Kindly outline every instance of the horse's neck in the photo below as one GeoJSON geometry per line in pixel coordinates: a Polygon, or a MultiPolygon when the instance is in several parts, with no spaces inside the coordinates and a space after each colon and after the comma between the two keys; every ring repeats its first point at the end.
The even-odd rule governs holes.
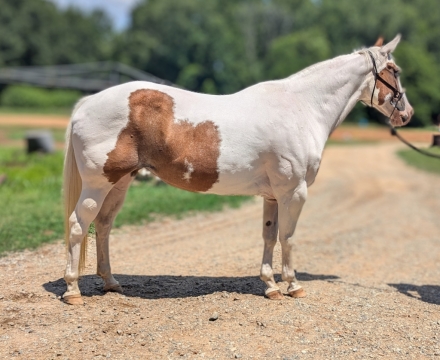
{"type": "Polygon", "coordinates": [[[304,70],[288,78],[293,96],[301,98],[301,102],[305,102],[312,116],[308,120],[321,128],[326,141],[331,132],[341,123],[353,108],[360,97],[363,90],[366,85],[366,76],[370,70],[368,64],[363,55],[357,53],[342,56],[318,64],[304,70]]]}

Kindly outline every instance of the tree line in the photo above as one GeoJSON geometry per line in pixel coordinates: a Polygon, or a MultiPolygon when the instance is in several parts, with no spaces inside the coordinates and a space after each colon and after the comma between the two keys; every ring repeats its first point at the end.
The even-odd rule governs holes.
{"type": "MultiPolygon", "coordinates": [[[[151,73],[190,90],[216,94],[232,93],[257,82],[286,77],[311,64],[373,44],[380,35],[390,41],[398,32],[404,36],[394,55],[398,64],[403,68],[402,77],[408,96],[416,111],[413,124],[430,124],[434,116],[440,113],[440,23],[440,7],[437,0],[211,0],[141,0],[132,11],[130,26],[121,32],[115,31],[105,12],[97,11],[87,14],[75,9],[60,10],[47,0],[0,0],[0,66],[65,64],[107,60],[119,61],[151,73]]],[[[376,113],[358,106],[350,117],[355,120],[361,117],[379,117],[376,113]]]]}

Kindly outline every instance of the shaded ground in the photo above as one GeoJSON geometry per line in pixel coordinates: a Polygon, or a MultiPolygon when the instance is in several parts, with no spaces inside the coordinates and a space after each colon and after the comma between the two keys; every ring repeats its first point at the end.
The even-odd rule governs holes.
{"type": "MultiPolygon", "coordinates": [[[[130,359],[204,358],[345,359],[386,358],[425,359],[440,355],[440,297],[439,234],[440,190],[438,176],[422,173],[406,166],[395,156],[396,144],[385,143],[380,145],[332,146],[327,148],[317,182],[312,187],[297,230],[297,272],[308,294],[304,299],[285,298],[281,301],[269,301],[262,296],[264,287],[258,276],[262,251],[261,228],[261,203],[259,199],[238,209],[214,214],[199,214],[179,221],[167,219],[144,226],[119,228],[111,237],[112,267],[126,294],[102,294],[100,279],[94,275],[95,255],[91,247],[86,274],[80,284],[87,304],[79,307],[67,306],[57,299],[63,292],[64,248],[61,242],[0,259],[0,358],[45,359],[86,359],[97,358],[130,359]]],[[[280,273],[280,250],[277,246],[275,254],[275,270],[280,273]]]]}

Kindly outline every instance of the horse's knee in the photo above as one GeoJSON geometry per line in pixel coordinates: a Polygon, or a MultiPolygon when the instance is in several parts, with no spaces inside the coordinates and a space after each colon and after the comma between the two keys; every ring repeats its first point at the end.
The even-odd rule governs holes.
{"type": "Polygon", "coordinates": [[[262,264],[260,271],[260,279],[263,281],[267,281],[272,279],[273,277],[273,272],[272,267],[268,264],[262,264]]]}

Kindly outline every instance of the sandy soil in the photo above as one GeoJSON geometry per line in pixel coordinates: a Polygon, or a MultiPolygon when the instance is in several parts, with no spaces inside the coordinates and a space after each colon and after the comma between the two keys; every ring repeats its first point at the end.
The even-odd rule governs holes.
{"type": "Polygon", "coordinates": [[[66,128],[69,121],[69,117],[61,115],[39,114],[0,114],[0,125],[5,126],[19,126],[34,127],[57,128],[62,129],[66,128]]]}
{"type": "MultiPolygon", "coordinates": [[[[398,146],[394,142],[376,145],[332,146],[327,148],[317,182],[311,188],[297,231],[297,275],[309,296],[303,299],[285,298],[279,302],[263,298],[264,285],[258,278],[262,253],[261,224],[262,203],[259,198],[239,209],[212,214],[200,214],[180,220],[167,219],[144,226],[119,228],[111,236],[112,268],[125,291],[124,295],[101,292],[102,281],[95,275],[95,253],[91,247],[86,274],[80,284],[86,304],[75,308],[58,300],[65,289],[63,275],[65,256],[62,242],[44,246],[37,250],[13,254],[0,259],[0,359],[89,359],[100,358],[123,359],[231,358],[256,359],[363,359],[367,358],[422,359],[440,356],[440,267],[439,263],[440,229],[440,196],[439,177],[414,170],[403,164],[394,154],[398,146]]],[[[275,270],[280,273],[280,250],[278,245],[275,254],[275,270]]]]}

